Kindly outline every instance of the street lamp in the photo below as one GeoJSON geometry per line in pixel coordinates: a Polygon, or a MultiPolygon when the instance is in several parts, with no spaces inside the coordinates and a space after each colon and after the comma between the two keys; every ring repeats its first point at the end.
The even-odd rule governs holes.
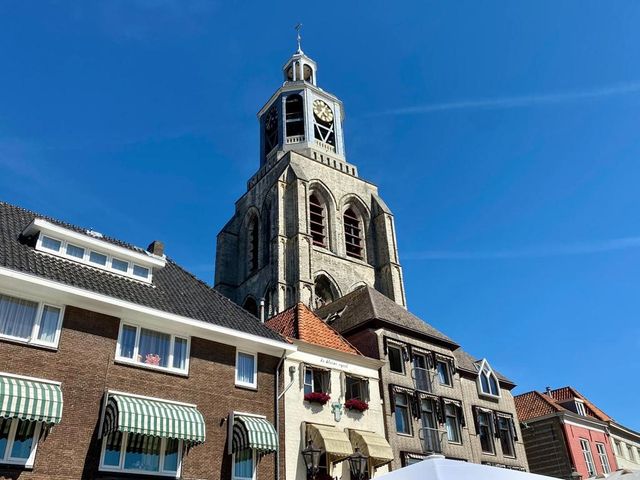
{"type": "Polygon", "coordinates": [[[352,455],[348,457],[349,465],[350,463],[351,480],[364,480],[367,472],[367,468],[369,456],[365,455],[360,452],[358,447],[356,446],[355,451],[352,455]]]}
{"type": "Polygon", "coordinates": [[[301,451],[305,463],[307,474],[307,480],[314,480],[319,470],[320,457],[322,452],[322,450],[313,447],[311,440],[309,440],[306,448],[301,451]]]}

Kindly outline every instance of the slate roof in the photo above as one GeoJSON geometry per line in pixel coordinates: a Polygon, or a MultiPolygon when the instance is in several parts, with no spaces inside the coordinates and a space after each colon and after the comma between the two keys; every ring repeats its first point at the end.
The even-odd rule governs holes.
{"type": "Polygon", "coordinates": [[[331,303],[316,310],[317,315],[327,321],[339,332],[344,334],[363,326],[374,320],[418,333],[454,347],[458,346],[454,341],[395,302],[376,290],[368,286],[363,286],[331,303]]]}
{"type": "MultiPolygon", "coordinates": [[[[481,359],[477,359],[461,348],[459,348],[455,350],[454,349],[453,353],[456,360],[457,367],[460,369],[465,370],[471,373],[476,374],[478,373],[478,369],[474,366],[481,361],[481,359]]],[[[516,385],[510,378],[506,377],[496,370],[491,365],[491,367],[498,378],[500,382],[508,383],[514,386],[516,385]]]]}
{"type": "Polygon", "coordinates": [[[606,422],[614,420],[599,409],[585,397],[572,387],[567,386],[558,389],[552,390],[547,393],[543,393],[535,391],[528,392],[514,397],[514,399],[519,419],[524,421],[533,419],[554,413],[561,412],[570,412],[575,413],[562,405],[563,402],[578,399],[583,401],[587,416],[606,422]]]}
{"type": "MultiPolygon", "coordinates": [[[[98,269],[36,251],[34,239],[21,238],[21,232],[37,217],[85,235],[88,230],[0,201],[0,266],[10,269],[144,306],[277,341],[283,341],[282,337],[244,310],[168,258],[164,268],[154,269],[152,286],[98,269]]],[[[139,253],[146,250],[106,236],[102,240],[139,253]]]]}
{"type": "Polygon", "coordinates": [[[268,320],[265,324],[270,328],[284,336],[290,339],[298,339],[305,342],[325,347],[352,354],[361,355],[361,353],[335,330],[310,310],[307,306],[302,303],[298,304],[283,311],[268,320]]]}

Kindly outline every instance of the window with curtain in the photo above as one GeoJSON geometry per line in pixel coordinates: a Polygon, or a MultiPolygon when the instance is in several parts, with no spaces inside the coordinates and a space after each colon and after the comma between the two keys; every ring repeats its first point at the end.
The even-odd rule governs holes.
{"type": "Polygon", "coordinates": [[[451,386],[452,384],[451,380],[451,376],[448,362],[443,360],[436,360],[436,370],[438,377],[439,383],[442,385],[451,386]]]}
{"type": "Polygon", "coordinates": [[[254,459],[253,450],[247,449],[233,454],[233,480],[252,480],[254,477],[254,459]]]}
{"type": "Polygon", "coordinates": [[[35,422],[16,419],[0,418],[0,463],[6,464],[21,465],[31,467],[34,461],[38,438],[41,426],[40,422],[35,422]]]}
{"type": "Polygon", "coordinates": [[[136,325],[122,323],[119,335],[116,356],[117,360],[143,365],[148,367],[183,373],[187,373],[188,363],[189,339],[171,334],[153,330],[136,325]]]}
{"type": "Polygon", "coordinates": [[[409,399],[407,394],[402,392],[396,392],[394,396],[395,410],[395,420],[397,433],[406,434],[411,435],[411,426],[410,424],[411,420],[409,408],[409,399]]]}
{"type": "Polygon", "coordinates": [[[305,367],[304,376],[304,394],[316,392],[329,393],[330,372],[326,370],[309,367],[305,367]]]}
{"type": "Polygon", "coordinates": [[[458,444],[461,443],[460,423],[459,419],[456,405],[449,403],[445,403],[445,425],[447,433],[447,438],[450,443],[454,443],[458,444]]]}
{"type": "Polygon", "coordinates": [[[257,367],[256,360],[256,355],[254,354],[242,352],[237,352],[236,363],[236,385],[254,387],[257,385],[256,372],[257,367]]]}
{"type": "Polygon", "coordinates": [[[357,399],[365,402],[369,402],[368,387],[368,382],[364,379],[357,377],[346,375],[345,378],[345,401],[352,399],[357,399]]]}
{"type": "Polygon", "coordinates": [[[431,392],[431,378],[428,369],[428,365],[426,355],[414,353],[413,356],[413,371],[414,381],[416,389],[426,392],[431,392]]]}
{"type": "Polygon", "coordinates": [[[0,295],[0,336],[35,344],[55,346],[61,325],[62,315],[62,308],[1,294],[0,295]]]}
{"type": "Polygon", "coordinates": [[[116,431],[111,433],[103,438],[101,455],[100,470],[109,471],[157,473],[165,475],[177,476],[180,466],[182,447],[182,440],[157,437],[116,431]]]}
{"type": "Polygon", "coordinates": [[[421,425],[422,432],[421,436],[423,444],[423,452],[434,452],[438,453],[442,451],[440,439],[440,433],[437,421],[434,401],[431,399],[423,399],[421,402],[421,425]]]}

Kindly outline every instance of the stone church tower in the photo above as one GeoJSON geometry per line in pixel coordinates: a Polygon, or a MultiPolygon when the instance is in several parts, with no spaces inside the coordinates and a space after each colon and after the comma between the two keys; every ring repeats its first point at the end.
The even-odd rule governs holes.
{"type": "Polygon", "coordinates": [[[260,128],[260,168],[248,181],[246,193],[236,202],[235,214],[218,234],[214,288],[259,316],[264,301],[264,315],[268,317],[301,300],[314,308],[332,301],[365,284],[371,286],[401,305],[406,306],[402,272],[398,257],[393,215],[380,197],[376,186],[359,177],[356,166],[346,161],[343,128],[344,115],[342,101],[317,86],[317,64],[299,49],[284,66],[284,82],[258,113],[260,128]]]}

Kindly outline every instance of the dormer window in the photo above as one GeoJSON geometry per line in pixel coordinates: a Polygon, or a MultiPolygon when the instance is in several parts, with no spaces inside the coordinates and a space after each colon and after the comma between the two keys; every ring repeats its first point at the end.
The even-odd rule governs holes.
{"type": "Polygon", "coordinates": [[[119,275],[150,283],[152,279],[152,269],[164,267],[166,260],[162,254],[139,251],[119,246],[104,240],[102,236],[96,232],[89,231],[85,234],[53,224],[45,220],[36,218],[22,233],[28,237],[37,237],[36,250],[42,252],[50,254],[75,262],[98,268],[119,275]]]}
{"type": "Polygon", "coordinates": [[[579,415],[586,416],[586,411],[584,403],[580,400],[576,399],[575,401],[576,411],[579,415]]]}
{"type": "Polygon", "coordinates": [[[478,378],[477,382],[479,391],[481,395],[499,398],[500,395],[499,383],[497,377],[486,359],[483,359],[479,366],[476,363],[476,368],[478,368],[478,378]]]}

